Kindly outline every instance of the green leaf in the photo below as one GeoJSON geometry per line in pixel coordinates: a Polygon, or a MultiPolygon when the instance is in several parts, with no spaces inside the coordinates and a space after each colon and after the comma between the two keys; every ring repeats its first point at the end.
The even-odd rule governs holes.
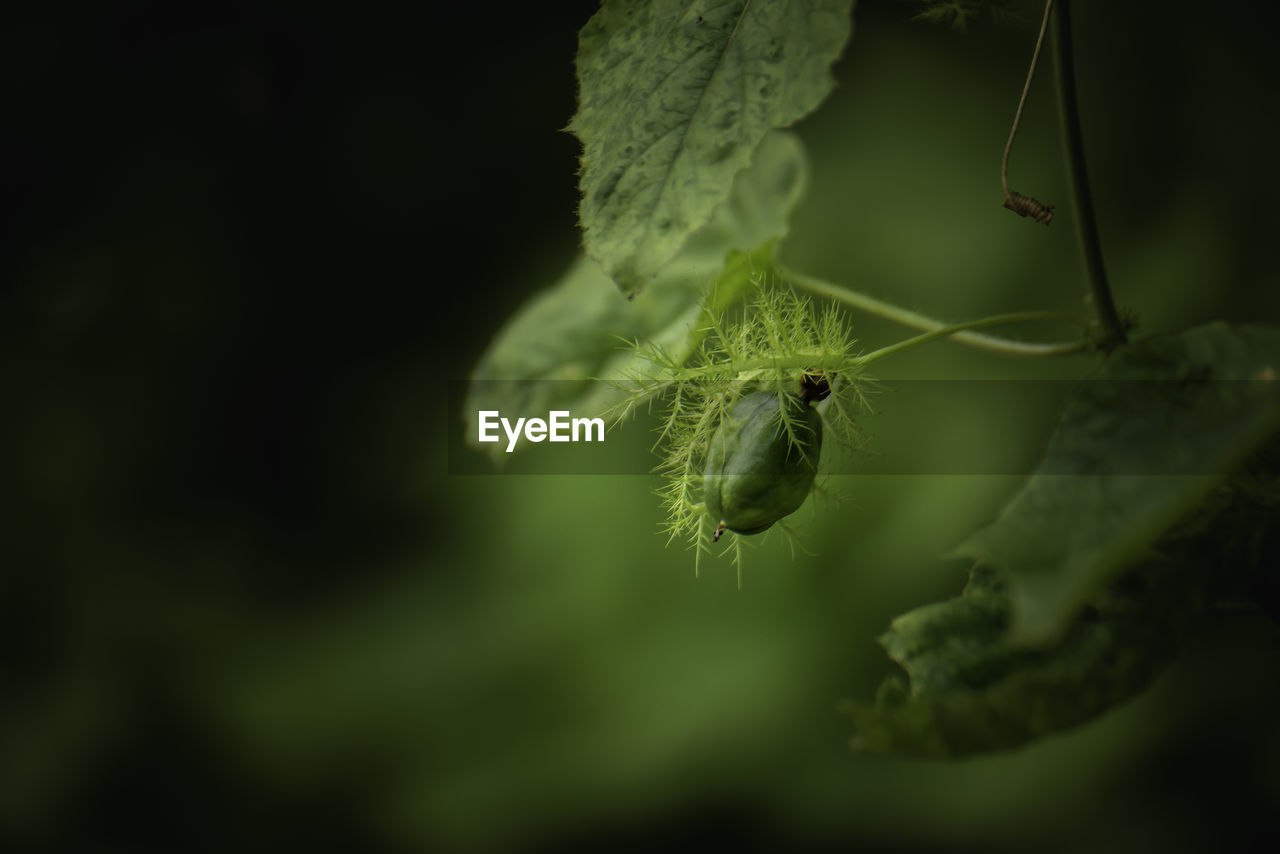
{"type": "Polygon", "coordinates": [[[651,287],[662,286],[671,281],[694,285],[705,290],[706,284],[721,273],[728,252],[751,253],[768,243],[779,241],[788,233],[791,214],[803,195],[808,182],[808,168],[804,147],[797,136],[790,132],[772,131],[766,134],[755,151],[748,169],[737,175],[726,203],[717,208],[710,222],[692,234],[675,257],[662,268],[651,287]]]}
{"type": "Polygon", "coordinates": [[[910,677],[885,680],[874,704],[854,704],[855,750],[955,756],[1007,748],[1088,720],[1143,689],[1177,651],[1179,642],[1220,595],[1236,598],[1273,570],[1275,557],[1265,545],[1280,523],[1280,390],[1275,367],[1280,357],[1280,329],[1217,323],[1133,345],[1116,354],[1098,376],[1081,384],[1068,404],[1039,471],[993,524],[968,541],[960,551],[978,558],[962,596],[897,617],[879,641],[910,677]],[[1052,621],[1053,632],[1028,631],[1028,613],[1052,621]],[[1123,473],[1137,471],[1204,471],[1195,477],[1123,473]]]}
{"type": "MultiPolygon", "coordinates": [[[[727,197],[734,179],[747,165],[770,129],[787,126],[816,108],[835,84],[829,70],[844,48],[851,30],[852,0],[738,0],[701,6],[673,0],[607,0],[580,33],[577,69],[580,86],[579,108],[569,127],[583,143],[580,214],[586,250],[628,295],[645,288],[694,232],[708,223],[727,197]]],[[[734,248],[747,251],[757,244],[738,244],[734,248]]]]}
{"type": "Polygon", "coordinates": [[[1170,659],[1201,606],[1201,584],[1194,567],[1153,564],[1126,577],[1094,601],[1088,611],[1076,619],[1060,642],[1046,649],[1027,649],[1011,643],[1007,634],[1011,603],[994,569],[976,567],[962,597],[916,609],[895,619],[880,642],[910,676],[910,688],[897,677],[883,683],[875,704],[850,707],[857,733],[852,746],[861,752],[892,752],[936,756],[959,756],[1014,747],[1044,735],[1082,723],[1142,690],[1170,659]]]}
{"type": "Polygon", "coordinates": [[[1113,579],[1105,589],[1093,596],[1056,643],[1040,649],[1017,645],[1007,631],[1013,614],[1007,585],[995,568],[976,565],[961,597],[919,608],[896,618],[879,642],[906,671],[911,683],[896,677],[884,681],[873,704],[852,704],[849,708],[857,733],[852,746],[862,752],[960,756],[1015,747],[1038,737],[1083,723],[1143,690],[1178,652],[1181,643],[1220,595],[1240,595],[1233,587],[1273,571],[1275,555],[1259,545],[1280,523],[1280,478],[1275,477],[1280,445],[1274,444],[1256,457],[1264,474],[1246,472],[1221,483],[1195,513],[1160,540],[1151,557],[1113,579]]]}
{"type": "Polygon", "coordinates": [[[627,301],[596,262],[580,257],[559,282],[523,306],[494,338],[473,371],[464,411],[467,442],[501,456],[501,446],[476,443],[475,418],[479,410],[498,410],[524,416],[540,416],[553,409],[569,410],[579,417],[597,417],[623,397],[619,390],[600,380],[623,379],[642,359],[626,341],[650,342],[679,357],[691,352],[698,340],[704,292],[714,280],[720,308],[741,296],[749,286],[751,274],[770,268],[773,243],[786,234],[790,213],[803,193],[807,172],[803,148],[793,134],[774,131],[763,140],[750,167],[735,179],[730,197],[709,223],[692,236],[682,251],[662,269],[650,288],[627,301]],[[751,253],[734,253],[734,247],[756,248],[751,253]]]}
{"type": "Polygon", "coordinates": [[[1068,402],[1039,468],[993,522],[973,535],[955,552],[997,569],[1008,582],[1012,608],[1012,640],[1020,645],[1047,645],[1061,636],[1085,602],[1120,572],[1144,556],[1155,540],[1202,502],[1227,474],[1280,430],[1280,383],[1273,382],[1280,365],[1280,329],[1216,323],[1134,344],[1115,354],[1096,377],[1081,383],[1068,402]]]}

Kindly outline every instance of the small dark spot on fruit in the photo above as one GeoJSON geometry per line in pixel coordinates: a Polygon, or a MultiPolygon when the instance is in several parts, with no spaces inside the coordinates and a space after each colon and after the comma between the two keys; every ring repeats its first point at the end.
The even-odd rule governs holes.
{"type": "Polygon", "coordinates": [[[800,392],[801,398],[807,402],[816,402],[826,399],[830,394],[831,390],[828,378],[822,370],[817,369],[804,373],[801,378],[801,388],[800,392]]]}

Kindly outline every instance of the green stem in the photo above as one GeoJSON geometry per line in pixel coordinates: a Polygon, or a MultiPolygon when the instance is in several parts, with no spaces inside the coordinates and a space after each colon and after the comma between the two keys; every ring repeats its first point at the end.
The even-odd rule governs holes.
{"type": "MultiPolygon", "coordinates": [[[[779,274],[791,284],[812,293],[842,302],[852,307],[912,328],[940,334],[933,337],[951,336],[953,340],[976,348],[1008,355],[1040,357],[1067,355],[1081,352],[1089,347],[1084,340],[1038,343],[1021,341],[967,331],[960,331],[944,322],[855,291],[807,275],[782,269],[779,274]]],[[[1076,315],[1054,312],[1037,312],[1037,319],[1063,321],[1087,328],[1091,325],[1089,321],[1076,315]]],[[[971,328],[962,324],[959,329],[971,328]]]]}
{"type": "MultiPolygon", "coordinates": [[[[1053,311],[1030,311],[996,315],[972,321],[942,327],[879,349],[866,354],[857,359],[858,364],[865,364],[886,356],[944,337],[964,335],[966,330],[1028,322],[1078,320],[1075,316],[1053,311]]],[[[1060,348],[1056,353],[1060,355],[1085,351],[1090,346],[1087,340],[1081,339],[1077,341],[1053,345],[1060,348]]]]}
{"type": "MultiPolygon", "coordinates": [[[[860,366],[892,354],[941,338],[966,334],[966,330],[1032,322],[1065,322],[1088,325],[1088,321],[1075,315],[1054,311],[1028,311],[996,315],[952,325],[941,325],[924,333],[857,357],[849,357],[849,363],[860,366]]],[[[823,366],[823,361],[832,358],[830,353],[802,350],[780,357],[764,357],[734,361],[734,367],[739,373],[761,370],[794,369],[809,369],[823,366]]],[[[681,379],[687,379],[719,375],[724,367],[718,364],[681,368],[681,379]]],[[[1082,352],[1090,348],[1090,342],[1084,338],[1074,341],[1055,344],[1060,355],[1082,352]]],[[[1024,342],[1009,342],[1017,345],[1024,342]]]]}
{"type": "Polygon", "coordinates": [[[1087,170],[1084,146],[1079,117],[1075,78],[1070,20],[1070,0],[1058,0],[1054,16],[1053,39],[1060,112],[1068,170],[1070,174],[1078,230],[1096,311],[1107,334],[1102,346],[1106,352],[1127,341],[1126,331],[1114,304],[1104,264],[1087,170]]]}

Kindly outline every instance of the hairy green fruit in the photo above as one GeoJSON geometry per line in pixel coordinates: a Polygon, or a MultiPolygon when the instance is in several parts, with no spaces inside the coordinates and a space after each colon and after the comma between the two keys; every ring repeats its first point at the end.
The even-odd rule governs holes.
{"type": "Polygon", "coordinates": [[[740,534],[755,534],[765,530],[800,507],[813,486],[822,438],[822,418],[805,399],[795,395],[784,395],[782,401],[774,391],[756,391],[743,396],[731,408],[719,426],[709,447],[703,483],[704,502],[708,513],[720,524],[715,538],[726,528],[740,534]]]}

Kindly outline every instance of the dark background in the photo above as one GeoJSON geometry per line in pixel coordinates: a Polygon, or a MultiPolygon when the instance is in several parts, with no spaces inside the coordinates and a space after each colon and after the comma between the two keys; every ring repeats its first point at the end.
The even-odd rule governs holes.
{"type": "MultiPolygon", "coordinates": [[[[744,848],[857,842],[887,849],[1193,850],[1234,846],[1280,799],[1276,634],[1249,615],[1210,626],[1151,693],[1081,730],[1014,753],[956,764],[852,759],[836,700],[869,695],[890,666],[871,641],[894,614],[958,590],[963,570],[934,558],[995,511],[1014,479],[880,478],[856,484],[854,507],[818,512],[812,557],[765,545],[739,594],[728,565],[694,579],[690,556],[652,536],[658,517],[645,478],[470,478],[446,475],[442,443],[459,422],[444,402],[507,316],[567,267],[576,252],[576,140],[559,131],[573,112],[575,35],[596,3],[534,4],[29,4],[0,15],[0,487],[0,841],[16,849],[225,848],[496,849],[728,840],[744,848]]],[[[1039,15],[1033,2],[1018,25],[978,21],[963,35],[909,20],[911,3],[861,2],[835,95],[798,129],[812,156],[812,191],[796,215],[787,257],[800,268],[954,318],[1040,306],[1079,307],[1081,289],[1048,81],[1042,74],[1012,168],[1015,188],[1059,202],[1060,219],[1043,231],[999,209],[996,168],[1039,15]]],[[[1081,93],[1103,234],[1120,302],[1152,333],[1210,320],[1280,319],[1272,249],[1276,81],[1270,35],[1243,6],[1076,4],[1081,93]]],[[[1028,367],[943,346],[902,357],[901,378],[1073,378],[1088,368],[1078,359],[1028,367]]],[[[957,411],[952,428],[1037,446],[1042,431],[957,411]]],[[[887,323],[859,319],[858,334],[872,347],[901,335],[887,323]]]]}

